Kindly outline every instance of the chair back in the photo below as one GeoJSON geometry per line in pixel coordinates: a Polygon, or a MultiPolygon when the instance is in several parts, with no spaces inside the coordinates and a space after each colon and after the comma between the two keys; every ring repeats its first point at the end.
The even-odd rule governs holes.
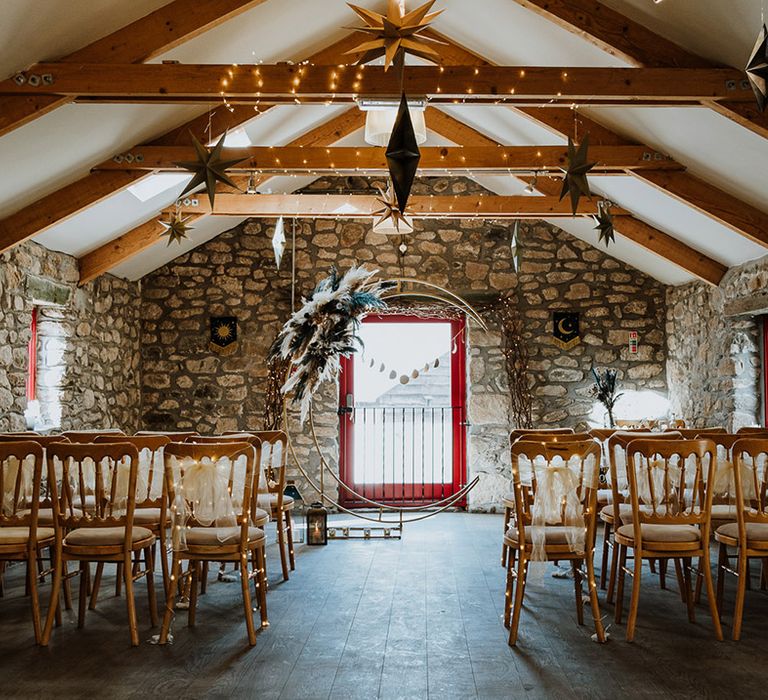
{"type": "Polygon", "coordinates": [[[657,427],[659,424],[659,419],[620,419],[615,421],[616,429],[625,431],[630,430],[650,430],[657,427]]]}
{"type": "Polygon", "coordinates": [[[241,543],[247,542],[247,530],[252,521],[258,489],[260,470],[255,466],[261,461],[261,444],[258,438],[251,436],[251,442],[170,443],[164,449],[166,486],[171,512],[172,542],[175,550],[186,548],[185,531],[190,527],[241,528],[241,543]]]}
{"type": "Polygon", "coordinates": [[[19,440],[34,442],[45,448],[50,444],[58,442],[69,442],[68,438],[62,435],[44,435],[30,434],[20,438],[16,438],[9,435],[0,435],[0,443],[7,442],[21,441],[19,440]]]}
{"type": "Polygon", "coordinates": [[[694,439],[700,435],[708,435],[726,433],[726,429],[722,427],[712,427],[708,428],[685,428],[677,429],[684,439],[694,439]]]}
{"type": "MultiPolygon", "coordinates": [[[[728,476],[733,485],[740,542],[746,542],[746,523],[768,524],[768,437],[753,438],[748,432],[747,437],[740,438],[732,448],[733,459],[730,465],[732,471],[728,476]]],[[[722,471],[718,474],[720,485],[725,481],[722,471]]]]}
{"type": "Polygon", "coordinates": [[[132,444],[137,450],[138,454],[136,506],[140,508],[161,507],[165,502],[163,496],[165,485],[163,448],[172,441],[164,435],[130,436],[102,435],[95,439],[95,444],[113,443],[118,442],[132,444]]]}
{"type": "Polygon", "coordinates": [[[137,482],[138,452],[132,444],[123,442],[99,444],[53,443],[47,447],[48,472],[55,475],[55,480],[49,485],[57,523],[64,530],[86,527],[103,527],[126,526],[125,546],[129,548],[136,500],[137,482]]]}
{"type": "Polygon", "coordinates": [[[584,551],[585,542],[590,545],[594,542],[596,501],[601,453],[599,444],[591,438],[585,441],[558,443],[517,440],[511,447],[512,471],[518,541],[526,543],[525,527],[532,527],[530,539],[534,544],[532,559],[542,559],[543,552],[535,552],[544,545],[544,528],[549,525],[565,526],[570,547],[574,551],[584,551]]]}
{"type": "Polygon", "coordinates": [[[253,433],[238,432],[221,435],[211,436],[194,435],[187,437],[184,441],[185,443],[200,444],[216,444],[225,443],[250,442],[255,434],[253,433]]]}
{"type": "Polygon", "coordinates": [[[44,458],[42,448],[38,443],[30,441],[5,441],[0,444],[0,498],[0,527],[24,526],[30,528],[30,543],[35,543],[44,458]]]}
{"type": "Polygon", "coordinates": [[[532,434],[550,435],[565,434],[571,434],[575,432],[572,428],[541,428],[537,429],[515,429],[510,432],[510,445],[522,436],[532,434]]]}
{"type": "Polygon", "coordinates": [[[144,436],[161,436],[168,437],[173,442],[184,442],[189,437],[198,435],[197,431],[139,431],[135,433],[135,437],[144,436]]]}
{"type": "Polygon", "coordinates": [[[102,430],[92,430],[70,431],[65,431],[61,434],[72,443],[80,444],[93,443],[97,437],[104,435],[120,436],[124,435],[124,432],[118,429],[106,429],[102,430]]]}
{"type": "Polygon", "coordinates": [[[768,427],[752,426],[745,426],[736,430],[737,434],[748,435],[758,433],[768,433],[768,427]]]}
{"type": "Polygon", "coordinates": [[[691,440],[664,440],[639,438],[630,442],[627,447],[628,459],[628,477],[635,541],[641,543],[641,524],[697,525],[702,529],[702,542],[709,542],[710,515],[713,492],[711,475],[715,469],[716,451],[714,443],[707,439],[691,440]]]}
{"type": "Polygon", "coordinates": [[[514,442],[524,441],[543,442],[555,444],[559,443],[582,442],[594,439],[590,432],[572,433],[529,433],[521,436],[514,442]]]}

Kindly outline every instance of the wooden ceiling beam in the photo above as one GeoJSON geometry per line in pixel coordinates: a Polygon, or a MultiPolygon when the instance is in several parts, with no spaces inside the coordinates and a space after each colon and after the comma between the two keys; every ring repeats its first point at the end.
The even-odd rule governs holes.
{"type": "Polygon", "coordinates": [[[643,181],[676,198],[762,246],[768,247],[768,214],[750,205],[706,182],[687,173],[648,170],[643,172],[632,172],[634,176],[643,181]]]}
{"type": "MultiPolygon", "coordinates": [[[[28,239],[105,198],[129,186],[148,174],[141,171],[93,172],[0,220],[0,253],[28,239]]],[[[173,129],[146,144],[151,146],[188,145],[190,132],[202,139],[207,136],[209,120],[211,125],[210,134],[215,138],[228,129],[238,127],[257,116],[252,107],[235,106],[231,112],[222,104],[217,109],[195,118],[180,127],[173,129]]],[[[363,125],[364,118],[358,109],[354,108],[347,111],[336,120],[330,120],[310,132],[316,141],[304,145],[326,145],[342,137],[334,138],[334,133],[339,132],[347,133],[347,129],[354,127],[353,131],[363,125]]],[[[348,35],[310,56],[308,60],[319,58],[325,61],[340,60],[346,51],[355,47],[360,36],[348,35]]]]}
{"type": "Polygon", "coordinates": [[[596,0],[514,0],[519,4],[574,34],[578,35],[607,53],[637,67],[661,67],[704,68],[713,66],[710,62],[692,53],[596,0]]]}
{"type": "Polygon", "coordinates": [[[743,84],[741,71],[730,68],[709,69],[506,66],[410,66],[401,85],[399,72],[378,66],[323,66],[311,64],[242,65],[186,64],[127,64],[123,65],[49,63],[36,65],[32,70],[50,76],[51,84],[34,87],[28,84],[0,87],[0,93],[35,94],[54,94],[73,97],[107,98],[116,96],[139,103],[143,97],[171,102],[177,99],[221,100],[222,90],[231,103],[239,100],[292,103],[296,101],[352,102],[360,95],[375,97],[399,95],[402,87],[408,95],[428,95],[433,102],[522,100],[543,98],[563,102],[598,102],[602,100],[633,101],[644,100],[674,103],[679,101],[725,99],[737,102],[748,102],[755,99],[751,89],[743,84]]]}
{"type": "MultiPolygon", "coordinates": [[[[192,214],[213,214],[217,215],[272,218],[282,216],[339,219],[372,217],[382,207],[376,195],[318,194],[260,194],[254,195],[221,193],[216,195],[215,207],[212,212],[207,198],[199,196],[197,205],[183,206],[182,211],[192,214]]],[[[407,214],[414,218],[527,218],[573,217],[570,202],[552,197],[480,195],[432,195],[428,196],[412,196],[409,201],[407,214]]],[[[576,216],[585,216],[597,213],[597,203],[582,199],[576,216]]],[[[626,211],[618,207],[611,210],[617,216],[627,215],[626,211]]]]}
{"type": "MultiPolygon", "coordinates": [[[[386,147],[284,147],[251,146],[223,149],[222,157],[227,160],[242,158],[230,171],[264,171],[276,174],[291,172],[341,172],[376,171],[387,170],[386,147]]],[[[421,147],[420,171],[473,170],[507,171],[511,169],[560,171],[567,166],[568,158],[567,148],[560,146],[527,146],[457,147],[421,147]]],[[[146,146],[133,148],[126,156],[122,154],[97,166],[96,170],[120,171],[124,170],[173,171],[184,170],[176,163],[195,160],[195,150],[190,146],[146,146]]],[[[648,150],[641,146],[595,146],[590,148],[590,159],[597,163],[594,172],[620,172],[637,169],[683,169],[680,165],[662,154],[648,150]]]]}
{"type": "MultiPolygon", "coordinates": [[[[264,2],[266,0],[210,0],[203,2],[196,0],[174,0],[160,8],[99,40],[60,59],[61,63],[97,63],[120,64],[142,62],[163,53],[264,2]]],[[[71,96],[64,97],[31,93],[24,96],[5,96],[0,99],[0,136],[13,130],[54,109],[71,101],[71,96]]],[[[0,89],[16,86],[12,78],[0,83],[0,89]]],[[[40,77],[43,72],[28,71],[40,77]]]]}

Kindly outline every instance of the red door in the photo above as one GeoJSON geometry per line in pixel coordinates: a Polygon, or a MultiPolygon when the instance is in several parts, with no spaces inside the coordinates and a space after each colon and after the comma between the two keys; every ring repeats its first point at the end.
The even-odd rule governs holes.
{"type": "MultiPolygon", "coordinates": [[[[466,327],[463,319],[422,318],[411,316],[367,316],[360,328],[365,350],[342,360],[340,384],[340,475],[343,482],[367,499],[392,505],[424,505],[447,498],[462,488],[466,480],[466,327]]],[[[342,488],[341,503],[347,507],[366,507],[372,504],[342,488]]]]}

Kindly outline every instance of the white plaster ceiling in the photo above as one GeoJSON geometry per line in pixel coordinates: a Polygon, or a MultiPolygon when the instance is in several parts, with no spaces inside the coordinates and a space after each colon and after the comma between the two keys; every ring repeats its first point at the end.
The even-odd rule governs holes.
{"type": "MultiPolygon", "coordinates": [[[[63,107],[0,138],[0,218],[85,175],[90,167],[135,144],[157,136],[207,109],[200,106],[140,105],[75,105],[63,107]]],[[[589,116],[620,133],[671,154],[697,176],[768,212],[764,184],[768,171],[768,141],[703,108],[584,107],[589,116]]],[[[156,58],[196,63],[297,60],[333,42],[357,22],[343,0],[267,0],[263,4],[156,58]]],[[[498,64],[621,66],[621,61],[510,0],[439,0],[445,11],[434,24],[437,30],[498,64]]],[[[37,60],[54,59],[78,48],[163,5],[168,0],[136,0],[128,4],[112,0],[5,0],[0,28],[0,72],[7,76],[37,60]]],[[[713,60],[742,66],[752,47],[760,19],[760,0],[662,0],[603,0],[652,29],[713,60]]],[[[642,219],[726,264],[735,265],[764,254],[764,249],[680,202],[631,177],[594,178],[594,188],[642,219]]],[[[128,191],[114,195],[36,237],[47,246],[79,256],[126,231],[171,203],[182,185],[177,182],[142,202],[128,191]]],[[[459,105],[443,109],[499,142],[511,145],[562,144],[564,139],[506,107],[459,105]]],[[[236,137],[260,145],[281,145],[344,110],[344,106],[284,106],[254,117],[236,137]]],[[[624,238],[609,252],[664,282],[680,283],[693,278],[624,238]]],[[[153,254],[154,248],[113,271],[136,278],[156,268],[163,256],[153,254]]],[[[517,178],[502,174],[477,176],[477,180],[499,194],[519,194],[524,186],[517,178]]],[[[267,184],[276,191],[290,191],[309,179],[275,177],[267,184]]],[[[594,237],[590,221],[559,221],[564,230],[594,237]]],[[[207,235],[228,217],[211,217],[203,227],[207,235]]],[[[382,11],[384,0],[360,0],[360,4],[382,11]]],[[[344,142],[360,143],[359,133],[344,142]]],[[[444,143],[431,135],[429,143],[444,143]]]]}

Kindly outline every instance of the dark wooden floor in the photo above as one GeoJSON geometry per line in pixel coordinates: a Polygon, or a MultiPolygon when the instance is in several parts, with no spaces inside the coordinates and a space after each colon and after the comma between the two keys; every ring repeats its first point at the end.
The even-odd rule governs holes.
{"type": "MultiPolygon", "coordinates": [[[[611,642],[601,646],[589,640],[593,628],[576,625],[572,581],[545,577],[528,591],[518,649],[509,649],[502,621],[504,573],[499,564],[500,516],[447,514],[406,528],[404,540],[337,541],[324,548],[298,547],[297,570],[288,583],[279,583],[276,547],[269,546],[271,588],[268,599],[271,627],[261,632],[255,649],[247,646],[238,584],[211,582],[199,606],[197,628],[187,629],[185,615],[177,617],[174,644],[163,649],[151,644],[143,585],[138,598],[143,643],[137,650],[129,647],[123,600],[104,595],[97,611],[89,613],[85,630],[76,630],[73,615],[55,632],[49,649],[35,648],[19,566],[9,572],[7,597],[0,601],[0,692],[3,697],[234,697],[303,699],[318,698],[704,697],[766,697],[768,685],[765,674],[768,631],[768,595],[758,591],[748,593],[743,641],[716,643],[705,606],[697,608],[697,624],[690,625],[672,581],[670,590],[660,592],[656,579],[645,577],[636,643],[626,644],[623,627],[610,626],[611,642]]],[[[612,617],[613,609],[605,604],[604,615],[612,617]]]]}

